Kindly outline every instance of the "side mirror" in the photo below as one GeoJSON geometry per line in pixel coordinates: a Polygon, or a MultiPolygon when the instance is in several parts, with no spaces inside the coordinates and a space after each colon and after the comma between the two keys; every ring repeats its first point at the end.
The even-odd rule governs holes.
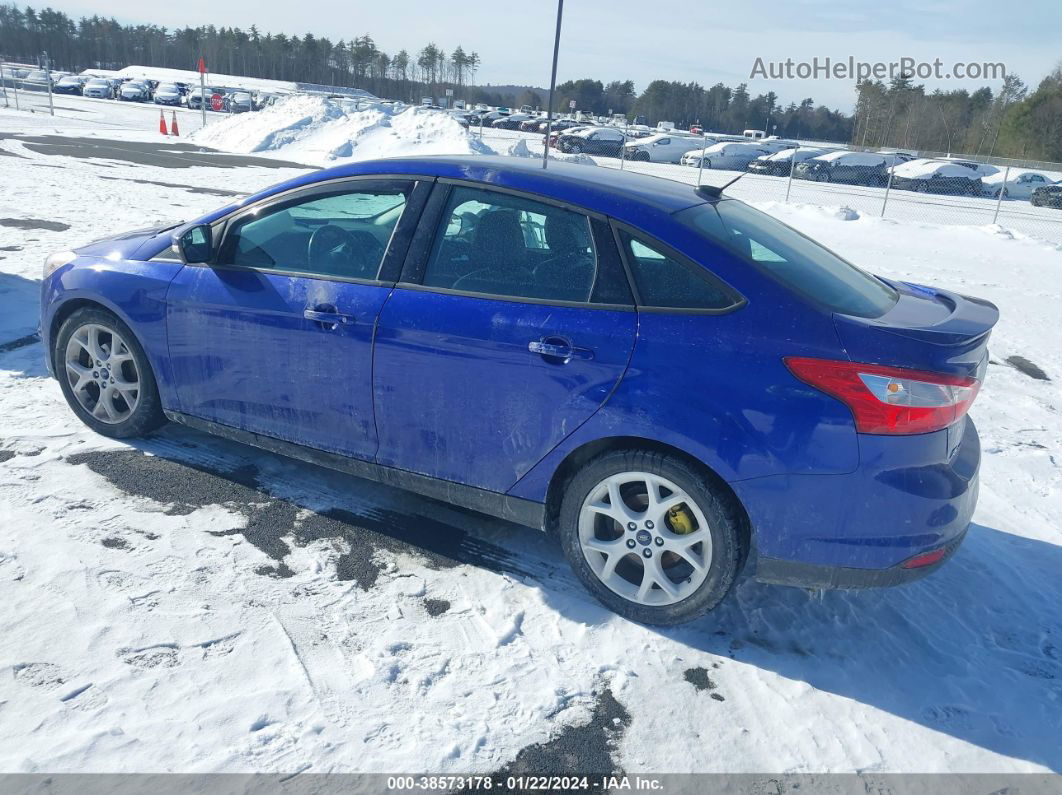
{"type": "Polygon", "coordinates": [[[209,224],[198,224],[187,229],[178,235],[174,234],[174,244],[178,250],[183,261],[188,264],[208,263],[213,253],[212,240],[212,231],[209,224]]]}

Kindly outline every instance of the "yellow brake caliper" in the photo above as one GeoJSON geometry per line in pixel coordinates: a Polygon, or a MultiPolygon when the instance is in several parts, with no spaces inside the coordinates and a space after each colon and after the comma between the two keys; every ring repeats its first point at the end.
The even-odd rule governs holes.
{"type": "Polygon", "coordinates": [[[684,502],[670,508],[667,513],[668,524],[673,532],[680,535],[684,535],[692,533],[696,529],[694,518],[684,502]]]}

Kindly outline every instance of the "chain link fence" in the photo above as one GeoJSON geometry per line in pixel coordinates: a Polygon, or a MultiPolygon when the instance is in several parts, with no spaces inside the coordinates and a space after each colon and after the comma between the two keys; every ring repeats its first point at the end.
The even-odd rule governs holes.
{"type": "MultiPolygon", "coordinates": [[[[935,152],[899,152],[821,143],[803,143],[788,149],[783,142],[741,140],[741,136],[693,135],[677,131],[651,131],[649,136],[640,138],[629,128],[613,128],[626,134],[625,157],[599,153],[591,146],[582,146],[577,161],[589,158],[600,167],[618,168],[698,185],[725,186],[727,194],[749,202],[803,203],[851,210],[863,215],[913,222],[982,226],[993,225],[1062,245],[1062,183],[1062,164],[983,157],[966,157],[935,152]],[[725,147],[731,142],[747,152],[726,154],[725,147]],[[835,165],[822,168],[817,165],[824,157],[837,159],[835,165]],[[843,165],[852,159],[863,165],[843,165]],[[905,167],[907,159],[918,161],[905,167]]],[[[520,138],[531,153],[541,156],[544,143],[542,135],[490,128],[477,132],[499,152],[507,152],[520,138]]],[[[555,138],[555,153],[562,158],[570,147],[562,133],[555,138]]]]}
{"type": "Polygon", "coordinates": [[[7,108],[43,114],[54,115],[54,97],[50,89],[51,85],[46,72],[32,65],[12,63],[0,61],[0,106],[7,108]]]}

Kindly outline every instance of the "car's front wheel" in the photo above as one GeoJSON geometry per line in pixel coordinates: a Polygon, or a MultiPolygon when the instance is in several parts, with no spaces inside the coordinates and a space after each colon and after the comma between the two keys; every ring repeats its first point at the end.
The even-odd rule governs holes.
{"type": "Polygon", "coordinates": [[[99,434],[117,438],[139,436],[152,430],[165,422],[155,380],[143,349],[127,325],[111,313],[101,309],[83,308],[74,312],[62,325],[56,337],[53,358],[56,373],[66,400],[81,420],[99,434]]]}
{"type": "Polygon", "coordinates": [[[691,620],[714,608],[727,593],[738,572],[745,553],[740,512],[730,499],[686,462],[659,453],[623,450],[611,452],[594,459],[569,481],[562,501],[558,528],[564,552],[578,577],[596,598],[618,614],[643,624],[672,625],[691,620]]]}

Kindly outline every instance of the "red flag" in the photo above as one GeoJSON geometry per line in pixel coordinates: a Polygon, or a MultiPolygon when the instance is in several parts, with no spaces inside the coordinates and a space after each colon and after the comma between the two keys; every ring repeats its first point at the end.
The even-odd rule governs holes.
{"type": "Polygon", "coordinates": [[[204,74],[207,72],[205,62],[203,57],[199,57],[197,69],[199,73],[204,74]]]}

